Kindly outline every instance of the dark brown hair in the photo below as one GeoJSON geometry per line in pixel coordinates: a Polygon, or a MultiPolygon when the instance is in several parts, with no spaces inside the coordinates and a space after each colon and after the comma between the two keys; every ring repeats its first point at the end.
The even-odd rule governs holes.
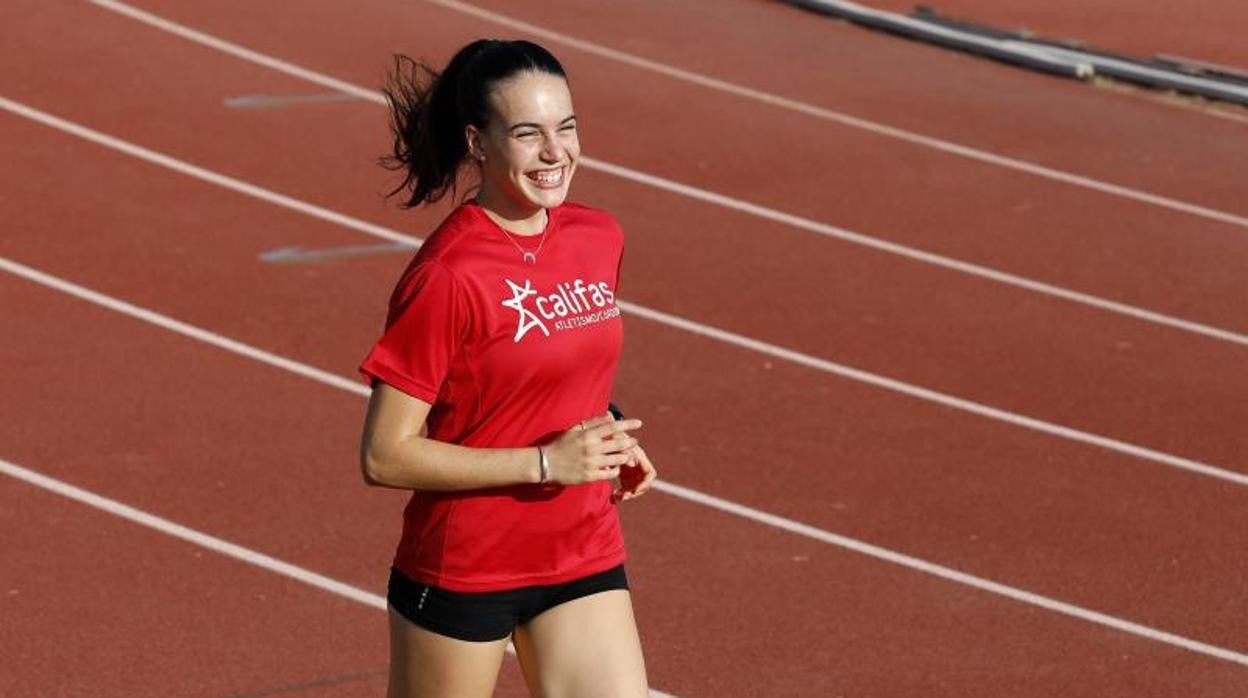
{"type": "Polygon", "coordinates": [[[408,208],[438,201],[455,188],[461,166],[468,154],[463,130],[470,124],[484,129],[489,117],[488,95],[495,85],[521,72],[532,71],[544,72],[567,78],[561,63],[543,47],[528,41],[481,39],[462,47],[441,72],[403,55],[397,55],[383,91],[391,107],[391,128],[394,137],[393,153],[380,158],[383,167],[404,173],[404,181],[387,196],[406,191],[403,207],[408,208]]]}

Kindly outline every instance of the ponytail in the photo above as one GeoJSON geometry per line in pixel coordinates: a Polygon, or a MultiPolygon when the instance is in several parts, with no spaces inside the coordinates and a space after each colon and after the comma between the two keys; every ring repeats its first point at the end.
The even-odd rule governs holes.
{"type": "Polygon", "coordinates": [[[386,169],[404,172],[404,180],[386,196],[407,192],[402,207],[409,208],[438,201],[455,188],[461,167],[468,155],[464,128],[470,124],[484,129],[490,115],[488,94],[495,84],[525,70],[546,72],[567,78],[562,65],[545,49],[531,42],[480,39],[461,48],[440,73],[404,55],[397,55],[383,91],[391,108],[392,152],[379,160],[386,169]]]}

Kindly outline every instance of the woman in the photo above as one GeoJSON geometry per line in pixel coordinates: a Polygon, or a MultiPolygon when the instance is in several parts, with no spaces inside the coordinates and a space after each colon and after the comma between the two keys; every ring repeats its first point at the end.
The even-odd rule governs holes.
{"type": "Polygon", "coordinates": [[[615,298],[622,247],[622,231],[608,214],[564,201],[579,158],[577,124],[563,67],[549,52],[530,42],[482,40],[463,47],[439,74],[400,56],[388,90],[396,139],[390,165],[406,172],[407,207],[438,201],[466,174],[479,176],[476,198],[456,208],[423,245],[393,291],[385,333],[365,358],[360,370],[374,385],[363,433],[361,464],[368,484],[413,490],[390,577],[391,697],[491,695],[508,639],[513,640],[530,692],[542,696],[646,696],[645,668],[623,567],[625,557],[616,504],[645,493],[656,472],[633,434],[642,422],[607,414],[623,330],[615,298]]]}

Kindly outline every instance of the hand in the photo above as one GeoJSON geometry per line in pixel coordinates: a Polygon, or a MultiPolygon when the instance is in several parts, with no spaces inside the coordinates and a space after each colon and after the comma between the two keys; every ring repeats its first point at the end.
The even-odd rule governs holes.
{"type": "Polygon", "coordinates": [[[640,496],[649,490],[652,482],[657,476],[657,471],[640,445],[631,448],[630,455],[633,460],[628,464],[621,466],[619,474],[619,485],[612,495],[612,501],[616,503],[633,499],[640,496]]]}
{"type": "Polygon", "coordinates": [[[556,439],[544,447],[549,464],[548,481],[564,485],[573,485],[618,478],[621,467],[633,461],[635,457],[631,452],[639,442],[628,433],[643,426],[640,420],[630,419],[616,421],[607,413],[588,420],[559,435],[556,439]]]}

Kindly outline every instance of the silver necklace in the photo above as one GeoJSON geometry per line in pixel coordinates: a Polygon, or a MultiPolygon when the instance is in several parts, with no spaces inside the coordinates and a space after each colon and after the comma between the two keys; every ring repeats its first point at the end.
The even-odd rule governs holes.
{"type": "Polygon", "coordinates": [[[536,249],[531,251],[524,249],[516,240],[513,234],[500,225],[498,226],[507,237],[522,255],[522,260],[528,264],[535,265],[537,258],[544,244],[546,229],[550,226],[549,213],[548,211],[545,226],[540,234],[541,239],[536,249]]]}

